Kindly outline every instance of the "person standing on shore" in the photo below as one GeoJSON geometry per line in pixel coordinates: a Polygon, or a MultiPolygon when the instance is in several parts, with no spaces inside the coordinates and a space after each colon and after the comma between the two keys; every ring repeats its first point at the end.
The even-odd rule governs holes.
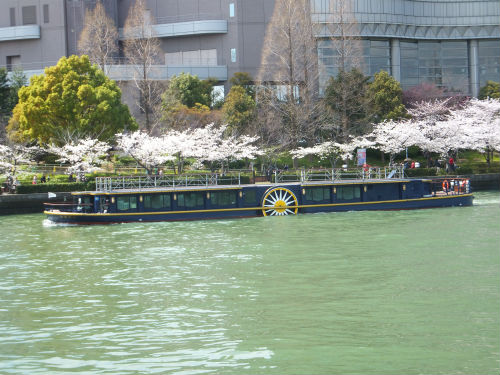
{"type": "Polygon", "coordinates": [[[454,173],[455,169],[455,165],[453,157],[450,157],[449,159],[449,163],[448,161],[450,171],[453,171],[454,173]]]}

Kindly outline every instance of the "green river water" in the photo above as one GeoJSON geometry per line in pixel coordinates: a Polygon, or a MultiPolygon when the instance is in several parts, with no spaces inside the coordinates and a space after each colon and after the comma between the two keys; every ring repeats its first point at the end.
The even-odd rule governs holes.
{"type": "Polygon", "coordinates": [[[353,212],[230,220],[125,224],[105,226],[48,226],[41,214],[0,217],[0,374],[429,374],[498,374],[500,370],[500,193],[478,192],[473,207],[405,211],[353,212]]]}

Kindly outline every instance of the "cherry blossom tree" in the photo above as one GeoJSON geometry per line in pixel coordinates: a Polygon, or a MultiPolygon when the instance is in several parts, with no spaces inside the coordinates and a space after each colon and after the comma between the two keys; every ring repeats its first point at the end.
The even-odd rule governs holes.
{"type": "Polygon", "coordinates": [[[38,147],[26,147],[22,145],[18,144],[13,144],[9,145],[5,144],[0,144],[0,174],[5,174],[13,177],[18,174],[20,165],[33,161],[34,155],[39,149],[38,147]]]}
{"type": "Polygon", "coordinates": [[[451,112],[452,98],[445,98],[443,99],[436,99],[429,101],[422,101],[417,103],[413,103],[413,106],[407,109],[408,113],[414,121],[418,121],[425,120],[428,122],[442,120],[446,119],[451,112]]]}
{"type": "Polygon", "coordinates": [[[192,130],[179,131],[171,130],[162,137],[164,144],[166,154],[171,156],[173,161],[175,159],[174,170],[175,174],[175,164],[177,167],[177,173],[181,174],[183,172],[185,160],[191,157],[195,157],[197,149],[196,145],[196,141],[192,134],[192,130]]]}
{"type": "Polygon", "coordinates": [[[175,158],[170,152],[167,147],[167,143],[164,137],[157,137],[148,135],[146,132],[141,131],[137,131],[132,133],[121,133],[116,135],[117,145],[118,149],[135,160],[137,164],[146,169],[147,173],[151,174],[153,169],[169,161],[175,160],[175,158]]]}
{"type": "Polygon", "coordinates": [[[212,170],[216,166],[220,166],[224,169],[231,161],[254,158],[261,152],[252,144],[259,138],[245,136],[237,137],[225,135],[227,126],[216,127],[213,123],[202,128],[189,129],[182,132],[178,131],[171,131],[159,137],[150,136],[143,132],[138,132],[127,134],[117,134],[118,148],[131,157],[140,165],[147,169],[150,174],[152,169],[169,161],[176,161],[179,173],[182,172],[184,162],[186,158],[195,158],[200,162],[209,164],[212,170]]]}
{"type": "Polygon", "coordinates": [[[364,137],[357,137],[351,139],[349,142],[344,144],[331,141],[324,142],[310,147],[300,148],[291,151],[292,156],[298,158],[302,158],[309,155],[314,155],[318,156],[323,160],[328,160],[333,168],[340,159],[345,161],[354,159],[354,153],[358,148],[371,147],[375,143],[364,137]]]}
{"type": "Polygon", "coordinates": [[[195,129],[192,133],[195,143],[192,156],[197,158],[200,162],[209,164],[211,171],[216,166],[220,166],[223,170],[228,166],[230,162],[237,160],[252,159],[263,153],[253,144],[257,141],[259,137],[242,136],[238,137],[234,136],[224,136],[227,132],[227,125],[216,127],[212,124],[202,128],[195,129]]]}
{"type": "Polygon", "coordinates": [[[76,142],[71,142],[61,147],[55,146],[48,147],[48,151],[59,156],[58,162],[71,164],[67,171],[67,172],[72,174],[75,173],[77,177],[77,180],[81,181],[86,173],[95,171],[99,169],[105,161],[104,158],[107,154],[110,148],[110,146],[105,142],[98,141],[97,139],[86,138],[76,142]]]}
{"type": "Polygon", "coordinates": [[[492,150],[497,150],[500,139],[499,133],[500,101],[496,99],[481,100],[473,99],[468,102],[450,109],[449,99],[422,102],[408,110],[413,119],[396,122],[387,122],[375,126],[374,132],[370,135],[376,143],[378,148],[393,155],[410,146],[418,146],[430,158],[430,153],[437,153],[446,156],[465,149],[476,150],[486,154],[487,161],[492,150]]]}
{"type": "Polygon", "coordinates": [[[447,138],[448,142],[456,149],[467,149],[476,150],[484,154],[489,166],[493,151],[500,151],[500,99],[487,99],[483,100],[471,99],[464,107],[454,111],[443,121],[437,123],[439,129],[446,129],[441,131],[446,134],[441,134],[441,138],[447,138]]]}

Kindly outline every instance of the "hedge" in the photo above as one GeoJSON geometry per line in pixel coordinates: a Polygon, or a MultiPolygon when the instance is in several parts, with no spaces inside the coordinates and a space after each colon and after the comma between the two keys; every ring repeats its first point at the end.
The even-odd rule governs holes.
{"type": "Polygon", "coordinates": [[[88,183],[90,182],[81,183],[83,182],[76,182],[74,183],[42,183],[34,185],[21,185],[17,187],[17,193],[20,194],[43,193],[52,192],[67,192],[80,191],[95,190],[95,182],[88,183]]]}
{"type": "Polygon", "coordinates": [[[413,169],[405,169],[404,172],[407,177],[413,177],[432,176],[436,176],[437,174],[436,168],[415,168],[413,169]]]}

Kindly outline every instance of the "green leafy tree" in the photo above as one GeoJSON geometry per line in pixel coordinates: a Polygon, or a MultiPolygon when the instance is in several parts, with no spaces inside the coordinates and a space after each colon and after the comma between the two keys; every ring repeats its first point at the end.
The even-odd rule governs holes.
{"type": "Polygon", "coordinates": [[[189,108],[193,108],[197,103],[205,106],[210,107],[211,103],[211,99],[212,85],[199,79],[199,78],[188,73],[181,73],[179,76],[175,76],[171,79],[168,87],[163,96],[163,105],[168,108],[169,105],[181,103],[189,108]]]}
{"type": "Polygon", "coordinates": [[[230,130],[238,135],[244,133],[248,125],[254,118],[256,105],[255,101],[242,86],[234,85],[227,96],[222,110],[224,119],[229,126],[230,130]]]}
{"type": "Polygon", "coordinates": [[[483,100],[484,99],[490,98],[495,99],[500,99],[500,83],[492,81],[487,81],[486,85],[481,88],[479,94],[479,99],[483,100]]]}
{"type": "Polygon", "coordinates": [[[125,129],[132,130],[137,128],[137,124],[130,114],[128,107],[121,103],[121,91],[115,82],[106,77],[102,71],[96,66],[91,64],[87,56],[62,57],[56,66],[46,68],[44,74],[32,77],[30,85],[19,90],[19,102],[14,109],[13,116],[9,122],[8,129],[11,138],[17,140],[36,140],[41,144],[53,143],[60,145],[88,137],[106,142],[117,133],[125,129]]]}
{"type": "Polygon", "coordinates": [[[11,77],[9,78],[5,69],[6,68],[0,68],[0,116],[10,116],[11,113],[18,101],[18,92],[27,82],[26,76],[23,71],[17,69],[13,71],[11,77]]]}
{"type": "Polygon", "coordinates": [[[403,93],[399,82],[390,76],[388,72],[382,70],[378,73],[375,74],[373,82],[368,85],[368,92],[373,116],[375,122],[381,122],[385,120],[395,120],[403,118],[407,116],[405,107],[402,101],[403,93]]]}
{"type": "Polygon", "coordinates": [[[240,86],[244,88],[246,92],[251,98],[255,98],[255,88],[254,81],[252,77],[249,73],[245,72],[236,72],[233,76],[229,81],[232,86],[240,86]]]}
{"type": "Polygon", "coordinates": [[[10,98],[9,102],[10,106],[10,112],[16,106],[19,100],[18,94],[20,89],[27,84],[27,79],[25,74],[23,70],[19,69],[14,69],[10,78],[10,98]]]}
{"type": "Polygon", "coordinates": [[[4,137],[5,126],[12,114],[12,111],[18,102],[18,92],[27,82],[26,76],[22,70],[18,69],[14,70],[9,78],[5,69],[1,67],[0,72],[0,138],[4,137]]]}
{"type": "Polygon", "coordinates": [[[367,124],[370,122],[369,114],[368,85],[369,77],[364,76],[362,72],[356,68],[350,71],[340,71],[337,77],[331,77],[325,90],[325,106],[329,109],[333,122],[337,124],[335,138],[346,143],[350,136],[359,135],[366,131],[367,124]]]}
{"type": "Polygon", "coordinates": [[[201,80],[196,76],[187,73],[183,73],[178,76],[172,77],[168,87],[162,97],[162,107],[163,121],[166,127],[170,129],[177,129],[181,130],[187,127],[195,128],[213,122],[217,122],[215,111],[210,110],[213,99],[212,92],[217,80],[211,79],[205,80],[201,80]]]}

